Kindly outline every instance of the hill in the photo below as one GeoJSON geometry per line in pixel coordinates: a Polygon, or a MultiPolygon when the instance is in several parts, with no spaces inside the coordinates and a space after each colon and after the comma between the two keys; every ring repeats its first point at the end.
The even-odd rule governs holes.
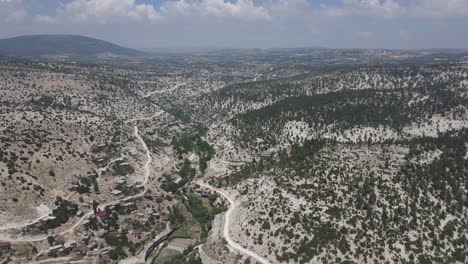
{"type": "MultiPolygon", "coordinates": [[[[227,191],[239,206],[231,214],[231,239],[275,263],[453,263],[466,261],[466,198],[468,158],[467,154],[468,118],[466,90],[468,73],[466,66],[441,64],[441,65],[358,67],[302,75],[291,78],[243,83],[226,86],[195,101],[202,110],[192,111],[193,119],[204,114],[213,118],[205,138],[214,148],[214,155],[209,164],[206,175],[214,175],[211,184],[227,191]]],[[[216,243],[220,238],[213,234],[205,247],[210,253],[219,250],[216,243]]],[[[220,222],[214,220],[213,231],[220,227],[220,222]]]]}
{"type": "Polygon", "coordinates": [[[111,54],[114,56],[138,56],[145,53],[136,50],[119,46],[109,42],[82,36],[72,35],[31,35],[29,36],[21,36],[0,40],[0,54],[11,56],[34,56],[57,55],[86,56],[94,56],[102,54],[111,54]]]}

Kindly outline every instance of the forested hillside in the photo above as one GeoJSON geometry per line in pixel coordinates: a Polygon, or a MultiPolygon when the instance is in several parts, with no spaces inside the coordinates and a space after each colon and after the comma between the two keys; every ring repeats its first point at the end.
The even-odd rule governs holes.
{"type": "Polygon", "coordinates": [[[216,153],[215,160],[244,161],[244,165],[223,179],[212,182],[233,191],[241,205],[233,220],[234,238],[243,245],[279,263],[448,263],[463,262],[468,254],[468,222],[467,218],[468,170],[467,148],[468,138],[468,68],[455,65],[438,65],[434,66],[395,66],[333,70],[281,80],[238,84],[226,87],[203,99],[211,108],[214,117],[225,116],[214,121],[207,139],[215,143],[216,153]]]}
{"type": "Polygon", "coordinates": [[[239,83],[226,86],[206,96],[200,97],[191,103],[195,117],[201,118],[206,117],[205,113],[211,113],[210,120],[231,118],[236,115],[247,111],[261,108],[286,98],[302,96],[308,96],[346,90],[392,90],[396,89],[409,90],[416,92],[425,92],[434,88],[441,87],[449,89],[468,86],[468,71],[464,66],[450,65],[427,66],[422,66],[351,67],[341,68],[332,68],[328,70],[312,71],[307,74],[302,74],[291,77],[254,82],[239,83]]]}

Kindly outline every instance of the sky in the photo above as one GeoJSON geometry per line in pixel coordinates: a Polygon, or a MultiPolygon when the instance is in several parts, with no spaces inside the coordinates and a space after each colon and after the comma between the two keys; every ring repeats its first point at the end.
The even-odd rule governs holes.
{"type": "Polygon", "coordinates": [[[334,48],[383,48],[406,49],[437,48],[468,48],[468,0],[227,0],[0,0],[0,38],[36,34],[75,34],[98,38],[133,48],[188,47],[273,48],[304,47],[320,46],[334,48]]]}

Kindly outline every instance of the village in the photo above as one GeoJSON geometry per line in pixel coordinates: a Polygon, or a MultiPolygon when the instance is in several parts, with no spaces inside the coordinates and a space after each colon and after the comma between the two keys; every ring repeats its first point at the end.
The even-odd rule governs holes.
{"type": "MultiPolygon", "coordinates": [[[[215,198],[213,191],[195,184],[184,185],[172,192],[166,189],[169,182],[181,182],[180,171],[186,169],[188,159],[182,166],[178,165],[158,173],[161,177],[150,175],[147,183],[131,178],[140,169],[135,169],[122,157],[113,159],[103,158],[108,154],[94,151],[94,160],[103,167],[94,173],[90,173],[67,185],[63,197],[57,196],[55,202],[56,208],[48,215],[13,232],[12,239],[23,237],[32,239],[23,242],[19,241],[14,242],[0,241],[1,258],[16,263],[50,261],[54,259],[71,261],[76,260],[96,261],[96,263],[108,263],[127,258],[149,257],[161,254],[166,258],[179,254],[189,247],[201,242],[201,224],[194,220],[184,203],[181,194],[205,201],[204,206],[211,208],[215,198]],[[186,231],[177,232],[173,243],[177,246],[164,245],[177,250],[163,249],[155,246],[161,244],[188,219],[190,223],[186,231]],[[147,250],[152,246],[152,251],[147,250]],[[180,215],[180,209],[184,212],[180,215]]],[[[211,180],[215,183],[223,180],[225,176],[212,176],[211,180]]],[[[96,146],[101,150],[107,147],[103,144],[96,146]]],[[[198,167],[197,162],[188,166],[198,167]]],[[[194,154],[184,154],[185,158],[194,154]]]]}
{"type": "MultiPolygon", "coordinates": [[[[79,207],[75,204],[60,200],[59,210],[54,210],[53,214],[22,229],[16,236],[29,235],[47,236],[47,240],[42,242],[16,243],[0,242],[1,257],[8,259],[14,263],[23,263],[24,259],[18,256],[24,255],[28,261],[37,261],[67,258],[67,260],[81,260],[98,261],[98,263],[108,263],[119,258],[135,256],[141,253],[147,244],[176,224],[171,211],[171,206],[179,203],[175,194],[149,190],[141,197],[130,200],[124,192],[117,189],[110,194],[120,201],[101,210],[96,203],[84,203],[79,207]],[[66,215],[68,221],[56,228],[57,222],[66,215]],[[62,232],[69,229],[71,224],[81,223],[71,232],[62,232]],[[92,214],[85,215],[90,209],[92,214]],[[9,255],[14,257],[8,258],[9,255]]],[[[213,195],[212,191],[196,185],[190,188],[190,192],[205,199],[213,195]]],[[[142,191],[140,185],[125,186],[134,191],[142,191]]],[[[70,185],[68,190],[72,193],[76,193],[76,185],[70,185]]],[[[188,246],[193,245],[195,240],[183,246],[181,252],[188,246]]],[[[122,180],[117,180],[119,185],[123,184],[122,180]]]]}

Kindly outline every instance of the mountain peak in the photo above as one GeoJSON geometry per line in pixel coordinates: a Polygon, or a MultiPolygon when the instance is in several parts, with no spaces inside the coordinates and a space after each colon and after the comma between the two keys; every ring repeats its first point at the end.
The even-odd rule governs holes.
{"type": "Polygon", "coordinates": [[[0,39],[0,54],[11,56],[37,56],[58,55],[81,56],[95,56],[101,54],[108,53],[120,56],[138,56],[145,53],[136,50],[124,47],[105,41],[84,36],[76,35],[28,35],[26,36],[21,36],[5,39],[0,39]]]}

